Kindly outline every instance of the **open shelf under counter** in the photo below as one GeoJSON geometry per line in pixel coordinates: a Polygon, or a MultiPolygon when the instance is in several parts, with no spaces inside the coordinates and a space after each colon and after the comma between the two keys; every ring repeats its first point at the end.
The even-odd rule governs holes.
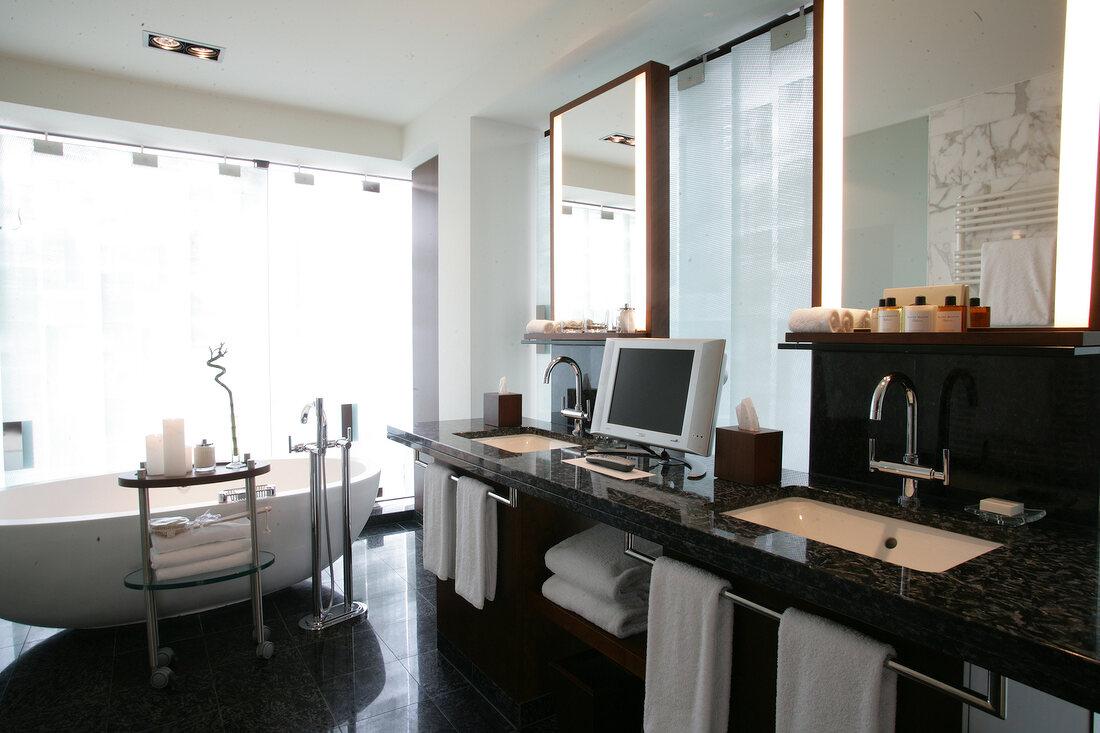
{"type": "Polygon", "coordinates": [[[832,333],[789,332],[777,348],[784,349],[895,352],[924,353],[989,354],[1063,356],[1067,357],[1100,355],[1100,331],[1073,329],[1023,329],[992,328],[957,333],[930,332],[914,333],[890,333],[868,332],[832,333]]]}
{"type": "Polygon", "coordinates": [[[569,343],[578,344],[601,344],[609,338],[648,338],[652,335],[648,331],[625,334],[611,331],[607,332],[566,332],[544,333],[525,333],[520,343],[529,344],[569,343]]]}

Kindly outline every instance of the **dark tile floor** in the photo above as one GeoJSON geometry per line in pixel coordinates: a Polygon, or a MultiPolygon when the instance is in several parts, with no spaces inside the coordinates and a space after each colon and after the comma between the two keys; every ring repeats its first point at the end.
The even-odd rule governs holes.
{"type": "MultiPolygon", "coordinates": [[[[436,649],[435,577],[422,568],[422,533],[419,523],[371,525],[353,545],[354,598],[367,602],[368,620],[340,625],[319,634],[299,630],[297,620],[312,609],[310,580],[265,597],[265,619],[277,649],[271,660],[255,657],[248,602],[160,622],[162,642],[176,651],[175,682],[165,691],[150,688],[143,624],[99,630],[66,630],[32,627],[0,620],[0,731],[424,731],[509,731],[513,728],[436,649]]],[[[339,562],[334,575],[338,589],[343,575],[339,562]]],[[[535,729],[554,730],[552,720],[535,729]]],[[[322,599],[328,600],[328,573],[322,599]]]]}

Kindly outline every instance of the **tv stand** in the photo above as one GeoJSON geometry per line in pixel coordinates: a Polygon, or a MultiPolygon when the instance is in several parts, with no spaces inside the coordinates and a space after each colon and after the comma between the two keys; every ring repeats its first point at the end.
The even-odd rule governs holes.
{"type": "Polygon", "coordinates": [[[642,444],[627,444],[621,447],[614,446],[591,448],[585,451],[585,454],[596,454],[647,458],[656,460],[661,465],[677,465],[685,467],[686,478],[690,480],[700,480],[707,474],[706,466],[702,457],[675,451],[671,453],[663,448],[659,452],[650,446],[642,444]]]}

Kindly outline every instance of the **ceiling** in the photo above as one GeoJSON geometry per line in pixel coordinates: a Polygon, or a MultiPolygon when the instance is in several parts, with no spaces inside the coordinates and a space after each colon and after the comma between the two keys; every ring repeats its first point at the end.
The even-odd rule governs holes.
{"type": "Polygon", "coordinates": [[[532,126],[547,126],[549,111],[649,59],[675,66],[792,9],[792,0],[479,0],[418,0],[408,3],[373,0],[322,0],[312,3],[283,0],[196,0],[184,3],[148,0],[0,0],[0,54],[56,66],[403,125],[447,109],[532,126]],[[144,47],[145,30],[224,47],[223,60],[215,63],[144,47]]]}

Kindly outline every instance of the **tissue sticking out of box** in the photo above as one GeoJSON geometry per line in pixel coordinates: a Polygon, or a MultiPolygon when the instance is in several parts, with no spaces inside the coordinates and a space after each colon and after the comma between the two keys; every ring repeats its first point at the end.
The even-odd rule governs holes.
{"type": "Polygon", "coordinates": [[[751,398],[746,397],[736,406],[735,410],[738,421],[738,428],[745,431],[758,432],[760,428],[758,417],[751,398]]]}
{"type": "Polygon", "coordinates": [[[498,393],[503,394],[508,393],[506,377],[502,376],[499,381],[498,393]]]}

